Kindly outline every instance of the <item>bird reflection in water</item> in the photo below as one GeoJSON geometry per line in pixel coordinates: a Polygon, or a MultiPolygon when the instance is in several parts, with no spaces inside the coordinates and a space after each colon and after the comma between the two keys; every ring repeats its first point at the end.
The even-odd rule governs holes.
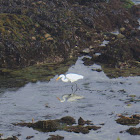
{"type": "Polygon", "coordinates": [[[66,94],[62,96],[62,98],[61,100],[58,96],[57,99],[61,102],[65,102],[66,101],[71,102],[79,100],[84,98],[84,96],[82,96],[74,94],[66,94]]]}

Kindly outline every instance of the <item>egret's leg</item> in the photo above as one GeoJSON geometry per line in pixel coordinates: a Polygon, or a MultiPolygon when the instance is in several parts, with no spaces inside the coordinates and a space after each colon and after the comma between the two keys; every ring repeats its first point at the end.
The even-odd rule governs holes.
{"type": "Polygon", "coordinates": [[[75,91],[72,93],[74,93],[78,90],[80,90],[76,83],[75,84],[75,91]]]}
{"type": "Polygon", "coordinates": [[[73,84],[71,87],[72,91],[73,94],[73,84]]]}
{"type": "Polygon", "coordinates": [[[73,84],[71,88],[72,90],[72,94],[74,94],[77,90],[77,86],[75,90],[74,91],[74,86],[73,84]]]}
{"type": "Polygon", "coordinates": [[[80,90],[80,89],[76,83],[75,82],[76,86],[76,91],[79,90],[80,90]]]}
{"type": "Polygon", "coordinates": [[[74,91],[74,86],[73,84],[71,88],[72,90],[73,95],[77,90],[81,90],[80,89],[76,83],[75,84],[75,89],[74,91]]]}

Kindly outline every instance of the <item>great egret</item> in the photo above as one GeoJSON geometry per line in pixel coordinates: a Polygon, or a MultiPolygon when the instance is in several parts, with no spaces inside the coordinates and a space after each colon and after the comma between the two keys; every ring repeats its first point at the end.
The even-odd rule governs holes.
{"type": "MultiPolygon", "coordinates": [[[[55,80],[59,80],[60,79],[64,82],[70,82],[68,81],[72,82],[70,83],[75,82],[79,80],[84,78],[84,76],[78,74],[70,73],[69,74],[63,75],[64,74],[59,75],[59,77],[55,80]]],[[[76,83],[74,84],[76,84],[76,88],[74,92],[72,93],[75,93],[77,91],[78,87],[76,83]]],[[[72,90],[73,92],[73,84],[71,88],[72,90]]]]}
{"type": "Polygon", "coordinates": [[[74,94],[67,94],[62,96],[62,101],[58,96],[57,99],[61,102],[65,102],[66,101],[71,102],[76,101],[80,99],[83,99],[85,97],[83,96],[82,96],[74,94]]]}
{"type": "Polygon", "coordinates": [[[59,80],[60,79],[64,82],[70,82],[68,81],[73,82],[74,82],[84,78],[84,76],[78,74],[70,73],[71,74],[67,74],[65,75],[61,74],[56,80],[59,80]]]}

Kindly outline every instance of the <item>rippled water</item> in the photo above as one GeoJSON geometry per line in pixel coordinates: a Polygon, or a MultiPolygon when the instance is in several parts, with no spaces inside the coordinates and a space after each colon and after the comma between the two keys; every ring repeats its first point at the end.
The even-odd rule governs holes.
{"type": "Polygon", "coordinates": [[[118,136],[123,140],[133,140],[131,139],[139,140],[139,136],[132,136],[127,133],[118,133],[122,130],[125,130],[129,128],[129,126],[124,126],[116,123],[114,119],[117,119],[117,114],[131,115],[136,113],[140,114],[140,77],[128,77],[126,78],[122,77],[114,79],[110,79],[102,72],[93,71],[93,70],[101,67],[98,65],[84,66],[82,59],[83,58],[79,58],[76,63],[76,64],[69,68],[68,73],[72,72],[84,75],[84,79],[77,82],[78,86],[81,89],[76,92],[77,95],[82,95],[86,98],[75,102],[59,102],[56,97],[60,97],[65,94],[71,94],[71,83],[64,83],[60,80],[61,81],[56,82],[57,75],[52,79],[48,82],[44,82],[30,83],[21,88],[12,91],[8,91],[1,93],[0,98],[0,133],[4,133],[4,136],[8,136],[20,134],[19,139],[22,140],[29,136],[34,136],[33,140],[46,140],[50,134],[58,134],[64,136],[66,140],[94,140],[116,140],[118,136]],[[68,115],[73,116],[76,120],[80,117],[86,120],[91,120],[95,125],[99,126],[99,124],[104,123],[106,124],[100,127],[103,127],[97,131],[92,131],[88,134],[82,134],[70,133],[62,131],[58,131],[50,133],[39,132],[30,128],[25,127],[13,126],[12,123],[24,121],[30,123],[33,117],[35,121],[49,119],[58,119],[68,115]],[[136,95],[136,97],[133,97],[133,102],[130,101],[131,97],[128,95],[136,95]]]}
{"type": "MultiPolygon", "coordinates": [[[[98,65],[86,66],[85,67],[80,57],[76,62],[77,63],[68,69],[67,73],[71,72],[81,74],[84,76],[84,79],[77,82],[78,86],[81,89],[76,92],[77,95],[81,95],[86,98],[75,102],[59,102],[56,97],[60,97],[66,94],[72,93],[71,88],[72,83],[64,83],[61,81],[56,82],[57,75],[52,79],[48,82],[29,83],[23,87],[19,89],[8,90],[4,92],[0,93],[0,133],[4,133],[4,137],[20,134],[19,140],[24,140],[28,136],[34,136],[33,140],[46,140],[51,134],[57,135],[57,134],[65,137],[65,140],[116,140],[118,136],[122,140],[140,140],[139,136],[133,136],[127,133],[121,133],[119,132],[129,128],[129,126],[124,126],[116,123],[115,121],[118,117],[117,118],[117,114],[123,114],[129,116],[135,114],[140,114],[140,77],[122,77],[114,79],[109,79],[102,70],[102,72],[93,71],[93,69],[98,69],[102,68],[98,65]],[[49,119],[57,119],[69,115],[73,117],[77,120],[80,116],[81,117],[86,120],[91,120],[95,125],[99,126],[103,123],[106,124],[100,127],[102,128],[96,131],[92,131],[88,134],[79,134],[62,131],[51,132],[47,133],[39,132],[31,128],[15,126],[11,124],[13,123],[25,121],[26,122],[31,122],[33,117],[35,121],[49,119]],[[131,97],[131,95],[135,95],[136,97],[131,97]]],[[[133,0],[136,4],[140,4],[140,0],[133,0]]],[[[136,126],[140,128],[140,124],[136,126]]]]}

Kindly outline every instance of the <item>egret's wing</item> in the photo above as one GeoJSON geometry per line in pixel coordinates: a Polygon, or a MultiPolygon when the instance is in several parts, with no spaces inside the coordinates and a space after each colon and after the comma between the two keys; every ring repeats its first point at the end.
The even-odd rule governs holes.
{"type": "Polygon", "coordinates": [[[71,74],[67,74],[66,77],[68,79],[70,80],[68,81],[74,82],[80,79],[83,79],[84,77],[84,76],[77,74],[69,73],[71,74]]]}

